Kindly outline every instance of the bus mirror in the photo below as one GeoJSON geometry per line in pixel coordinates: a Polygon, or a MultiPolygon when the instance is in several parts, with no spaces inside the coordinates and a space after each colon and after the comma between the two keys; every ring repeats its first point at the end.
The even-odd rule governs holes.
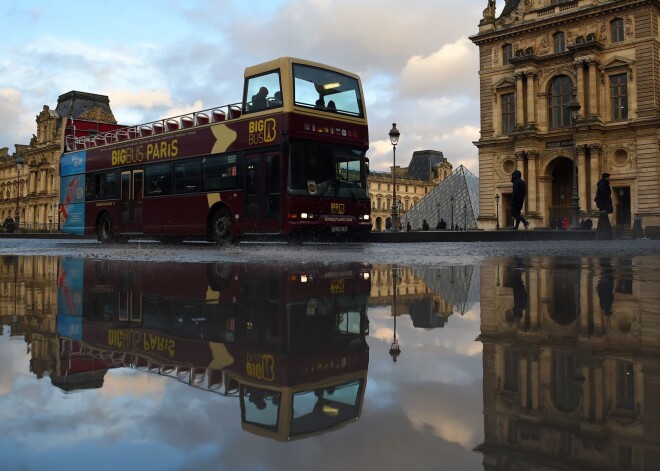
{"type": "Polygon", "coordinates": [[[369,158],[365,158],[365,166],[366,174],[369,175],[370,173],[369,162],[369,158]]]}

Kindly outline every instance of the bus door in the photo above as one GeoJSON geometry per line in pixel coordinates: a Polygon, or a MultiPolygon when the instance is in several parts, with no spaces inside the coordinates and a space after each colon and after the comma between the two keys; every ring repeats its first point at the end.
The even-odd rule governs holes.
{"type": "Polygon", "coordinates": [[[142,221],[143,195],[144,170],[133,170],[131,171],[125,171],[121,173],[121,210],[120,214],[121,232],[129,232],[142,231],[143,222],[142,221]]]}
{"type": "Polygon", "coordinates": [[[247,156],[245,160],[245,202],[244,233],[281,233],[281,173],[280,169],[281,159],[280,155],[260,154],[247,156]]]}

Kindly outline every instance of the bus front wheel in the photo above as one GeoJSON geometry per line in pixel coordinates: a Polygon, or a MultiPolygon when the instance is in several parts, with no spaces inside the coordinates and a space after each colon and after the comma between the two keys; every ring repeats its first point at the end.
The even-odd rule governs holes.
{"type": "Polygon", "coordinates": [[[106,243],[112,241],[112,223],[110,217],[105,213],[99,220],[97,226],[97,235],[100,242],[106,243]]]}
{"type": "Polygon", "coordinates": [[[223,208],[222,210],[216,211],[212,219],[210,229],[210,240],[215,243],[222,244],[228,243],[232,241],[232,220],[230,212],[223,208]]]}

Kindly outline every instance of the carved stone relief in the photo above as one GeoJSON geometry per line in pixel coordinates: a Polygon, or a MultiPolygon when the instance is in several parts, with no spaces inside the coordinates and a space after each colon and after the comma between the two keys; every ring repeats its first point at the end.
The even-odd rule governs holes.
{"type": "Polygon", "coordinates": [[[624,171],[637,169],[636,148],[636,143],[632,142],[622,143],[609,144],[604,147],[603,152],[603,165],[604,169],[610,171],[615,170],[624,171]]]}

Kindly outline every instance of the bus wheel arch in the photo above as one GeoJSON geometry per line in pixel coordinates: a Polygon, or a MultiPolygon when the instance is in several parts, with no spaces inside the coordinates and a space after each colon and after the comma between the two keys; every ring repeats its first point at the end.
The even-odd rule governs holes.
{"type": "Polygon", "coordinates": [[[234,239],[234,232],[233,215],[227,206],[223,205],[216,205],[210,212],[210,217],[208,223],[208,237],[209,241],[221,244],[231,243],[234,239]]]}
{"type": "Polygon", "coordinates": [[[98,241],[103,242],[108,242],[112,241],[113,237],[113,228],[112,221],[108,212],[104,211],[98,217],[96,223],[96,229],[98,241]]]}

